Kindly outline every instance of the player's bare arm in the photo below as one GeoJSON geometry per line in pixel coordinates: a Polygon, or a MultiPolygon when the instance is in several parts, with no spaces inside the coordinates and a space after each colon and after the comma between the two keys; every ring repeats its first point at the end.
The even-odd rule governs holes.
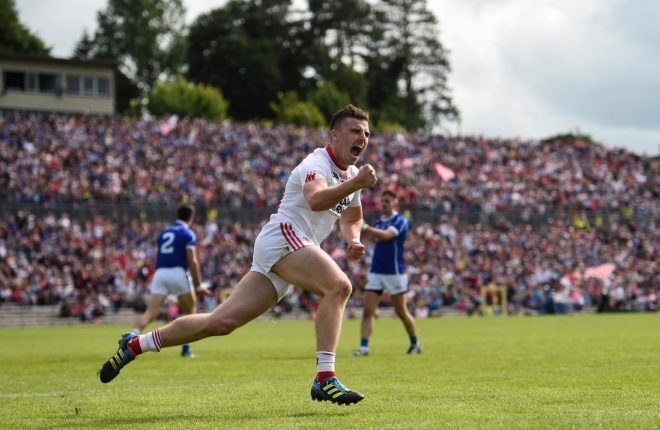
{"type": "Polygon", "coordinates": [[[365,223],[362,228],[362,234],[366,235],[376,241],[384,241],[389,240],[396,237],[397,233],[393,229],[389,228],[384,230],[376,227],[370,226],[365,223]]]}
{"type": "Polygon", "coordinates": [[[361,166],[356,176],[342,183],[332,186],[328,186],[327,182],[323,179],[318,179],[305,183],[303,187],[304,196],[313,211],[322,211],[327,210],[333,207],[345,197],[361,189],[373,186],[377,181],[375,169],[369,164],[361,166]]]}
{"type": "Polygon", "coordinates": [[[348,258],[355,261],[360,259],[364,255],[365,247],[362,243],[360,237],[363,221],[361,207],[348,207],[341,215],[339,220],[342,237],[347,241],[347,250],[348,258]]]}

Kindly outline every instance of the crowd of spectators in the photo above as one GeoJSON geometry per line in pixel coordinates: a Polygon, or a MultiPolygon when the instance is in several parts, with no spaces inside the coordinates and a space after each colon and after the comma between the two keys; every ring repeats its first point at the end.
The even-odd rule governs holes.
{"type": "MultiPolygon", "coordinates": [[[[136,217],[122,222],[100,215],[75,217],[75,208],[90,202],[103,202],[125,208],[138,204],[163,204],[173,206],[184,199],[204,209],[204,222],[197,227],[203,275],[215,292],[201,303],[208,310],[222,300],[250,266],[253,241],[263,220],[223,219],[223,208],[263,209],[277,206],[288,172],[307,153],[325,143],[327,131],[263,125],[182,121],[166,134],[157,120],[128,120],[99,116],[73,116],[0,112],[0,204],[25,205],[26,209],[5,212],[0,219],[0,301],[28,305],[59,304],[63,317],[73,316],[89,321],[127,306],[142,310],[154,262],[155,240],[163,221],[136,217]],[[51,204],[70,205],[73,212],[30,212],[30,206],[51,204]]],[[[481,287],[497,286],[505,289],[510,313],[558,313],[586,310],[657,310],[660,287],[660,231],[655,223],[659,213],[660,178],[658,165],[648,158],[583,142],[542,144],[529,141],[375,133],[365,158],[377,167],[381,185],[396,189],[413,220],[406,258],[411,279],[411,302],[417,316],[440,314],[450,309],[468,313],[481,311],[481,287]],[[570,213],[579,217],[548,217],[543,224],[531,226],[524,217],[516,222],[497,215],[507,211],[532,214],[570,213]],[[586,268],[614,263],[613,274],[601,277],[583,277],[586,268]],[[432,166],[439,162],[457,172],[455,179],[442,183],[432,166]],[[431,219],[414,219],[418,209],[432,210],[431,219]],[[617,213],[606,222],[598,221],[601,211],[617,213]],[[464,214],[478,214],[478,222],[464,222],[464,214]],[[590,220],[583,223],[582,214],[590,214],[590,220]]],[[[324,245],[343,266],[355,285],[349,309],[360,306],[369,255],[360,263],[347,263],[339,235],[332,235],[324,245]]],[[[316,298],[297,290],[285,298],[276,312],[302,309],[313,314],[316,298]]],[[[363,203],[368,217],[377,214],[377,192],[364,192],[363,203]]]]}
{"type": "MultiPolygon", "coordinates": [[[[0,202],[75,202],[176,203],[184,197],[197,206],[247,208],[277,207],[288,172],[309,152],[327,141],[328,131],[293,127],[183,120],[165,134],[160,120],[130,120],[101,116],[72,116],[0,111],[0,202]]],[[[660,167],[649,158],[581,141],[568,144],[564,141],[544,144],[534,141],[435,136],[423,134],[379,134],[376,129],[365,159],[377,167],[380,182],[397,188],[405,205],[445,212],[453,211],[489,213],[511,211],[539,214],[570,210],[602,211],[607,209],[639,212],[642,218],[657,216],[660,191],[660,167]],[[456,172],[456,178],[441,185],[433,166],[439,162],[456,172]]],[[[368,208],[374,201],[367,199],[365,204],[368,208]]]]}
{"type": "MultiPolygon", "coordinates": [[[[523,225],[512,225],[504,222],[490,226],[463,224],[456,219],[442,216],[436,223],[414,221],[405,257],[409,268],[411,302],[417,316],[440,314],[449,309],[467,313],[480,312],[481,287],[497,286],[506,288],[509,313],[561,313],[585,310],[657,310],[660,291],[660,256],[658,249],[660,230],[642,231],[625,224],[587,230],[564,225],[558,222],[536,229],[523,225]],[[612,262],[616,267],[611,276],[604,278],[579,276],[586,268],[612,262]]],[[[149,278],[153,270],[156,235],[165,224],[135,220],[124,227],[98,216],[84,222],[72,221],[67,215],[39,217],[20,211],[3,219],[0,228],[0,301],[29,305],[58,304],[62,306],[62,316],[77,316],[86,321],[127,306],[141,311],[144,306],[149,278]]],[[[196,227],[199,237],[199,252],[203,275],[214,293],[201,302],[206,310],[216,306],[250,267],[252,246],[260,224],[209,220],[205,225],[196,227]]],[[[360,307],[370,253],[359,263],[347,263],[344,246],[338,234],[333,234],[323,245],[350,276],[355,288],[349,306],[360,307]]],[[[284,299],[279,309],[313,312],[315,298],[297,291],[284,299]]]]}

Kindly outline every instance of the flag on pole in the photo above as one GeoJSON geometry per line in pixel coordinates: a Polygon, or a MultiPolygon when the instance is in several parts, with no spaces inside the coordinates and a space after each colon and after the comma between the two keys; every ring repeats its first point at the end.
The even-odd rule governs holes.
{"type": "Polygon", "coordinates": [[[438,162],[436,162],[433,166],[435,171],[438,175],[443,181],[448,181],[456,177],[456,175],[454,171],[449,168],[438,162]]]}

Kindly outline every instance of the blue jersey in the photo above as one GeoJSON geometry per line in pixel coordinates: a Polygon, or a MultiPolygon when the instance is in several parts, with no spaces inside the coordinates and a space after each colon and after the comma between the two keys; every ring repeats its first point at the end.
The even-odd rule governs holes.
{"type": "Polygon", "coordinates": [[[381,218],[374,224],[374,227],[384,230],[393,229],[397,234],[394,238],[384,241],[377,241],[374,250],[370,272],[381,274],[401,274],[405,273],[404,255],[404,243],[406,239],[409,228],[409,222],[403,215],[396,213],[387,219],[381,218]]]}
{"type": "Polygon", "coordinates": [[[197,240],[196,236],[185,222],[178,220],[163,230],[159,235],[157,242],[158,247],[156,268],[164,268],[181,267],[187,270],[188,266],[186,249],[195,245],[197,240]]]}

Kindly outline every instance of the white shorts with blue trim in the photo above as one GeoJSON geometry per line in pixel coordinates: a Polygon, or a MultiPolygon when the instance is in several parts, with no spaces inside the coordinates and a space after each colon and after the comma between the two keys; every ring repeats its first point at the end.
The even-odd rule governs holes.
{"type": "Polygon", "coordinates": [[[278,300],[282,298],[289,289],[290,283],[271,271],[272,266],[276,264],[280,259],[293,252],[306,246],[316,246],[301,230],[291,223],[271,220],[262,228],[255,241],[252,265],[250,271],[261,273],[268,277],[273,284],[278,296],[278,300]]]}
{"type": "Polygon", "coordinates": [[[381,274],[369,272],[367,278],[367,282],[365,290],[380,293],[386,291],[390,296],[404,293],[408,291],[408,278],[407,274],[381,274]]]}
{"type": "Polygon", "coordinates": [[[158,268],[155,272],[150,287],[150,292],[153,294],[166,295],[174,295],[178,296],[184,294],[189,293],[194,291],[192,279],[188,271],[181,267],[172,267],[170,268],[158,268]]]}

